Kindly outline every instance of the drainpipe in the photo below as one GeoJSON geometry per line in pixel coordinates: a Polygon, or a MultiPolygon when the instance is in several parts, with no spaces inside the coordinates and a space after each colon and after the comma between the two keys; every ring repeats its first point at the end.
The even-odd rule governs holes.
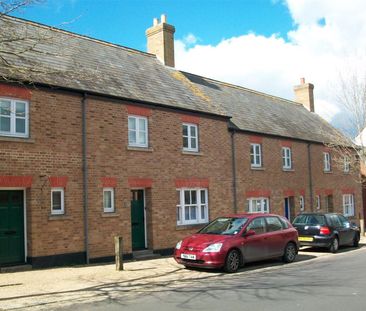
{"type": "Polygon", "coordinates": [[[87,94],[84,92],[82,100],[82,134],[82,160],[83,182],[83,199],[84,233],[85,238],[84,242],[85,246],[86,264],[89,264],[89,248],[88,225],[88,177],[87,154],[87,150],[86,127],[86,114],[87,94]]]}
{"type": "Polygon", "coordinates": [[[310,200],[311,211],[313,211],[313,201],[314,203],[313,194],[313,188],[312,177],[311,160],[311,144],[309,143],[307,144],[308,156],[308,168],[309,182],[310,200]]]}
{"type": "Polygon", "coordinates": [[[231,143],[232,161],[232,173],[233,179],[232,183],[233,189],[233,197],[234,209],[234,213],[237,213],[237,191],[236,186],[237,188],[236,179],[236,166],[235,147],[235,140],[234,138],[235,130],[232,130],[231,135],[231,143]]]}

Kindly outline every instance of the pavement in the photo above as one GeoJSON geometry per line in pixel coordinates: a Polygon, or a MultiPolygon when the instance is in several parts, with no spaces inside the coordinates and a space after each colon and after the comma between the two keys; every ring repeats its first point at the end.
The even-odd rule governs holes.
{"type": "MultiPolygon", "coordinates": [[[[187,286],[201,280],[214,279],[224,273],[218,270],[213,271],[207,270],[189,270],[178,264],[170,256],[158,259],[142,261],[132,261],[124,263],[124,270],[117,272],[114,264],[96,265],[88,265],[8,273],[0,273],[0,310],[54,310],[61,307],[65,308],[80,304],[98,302],[108,300],[122,299],[126,302],[139,295],[168,287],[173,289],[187,286]]],[[[311,264],[311,260],[321,260],[331,256],[340,256],[351,251],[366,251],[366,237],[361,237],[360,248],[356,250],[348,247],[340,249],[336,255],[323,250],[308,248],[302,248],[295,262],[289,265],[311,264]]],[[[284,265],[280,260],[271,260],[247,265],[238,272],[246,275],[255,272],[277,269],[281,269],[284,265]]]]}

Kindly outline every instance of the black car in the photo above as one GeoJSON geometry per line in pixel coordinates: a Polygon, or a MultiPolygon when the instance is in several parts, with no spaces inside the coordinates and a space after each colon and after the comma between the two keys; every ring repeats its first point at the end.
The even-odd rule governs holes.
{"type": "Polygon", "coordinates": [[[298,238],[300,246],[323,247],[334,253],[338,251],[339,246],[347,245],[351,245],[358,248],[360,237],[360,231],[356,224],[350,222],[347,218],[340,214],[332,213],[301,213],[293,220],[293,226],[298,230],[299,238],[298,238]]]}

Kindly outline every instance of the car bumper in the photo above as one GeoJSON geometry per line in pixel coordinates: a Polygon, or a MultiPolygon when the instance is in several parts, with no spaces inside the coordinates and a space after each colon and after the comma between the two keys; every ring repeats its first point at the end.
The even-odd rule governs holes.
{"type": "Polygon", "coordinates": [[[313,241],[300,241],[301,237],[299,237],[299,242],[300,246],[304,246],[321,247],[328,247],[330,246],[333,239],[333,237],[331,236],[314,236],[313,239],[313,241]]]}
{"type": "Polygon", "coordinates": [[[181,253],[183,252],[175,252],[174,254],[174,258],[176,262],[185,266],[194,267],[198,267],[215,269],[223,267],[225,262],[225,254],[219,253],[195,253],[196,259],[192,260],[193,259],[187,259],[181,258],[181,253]]]}

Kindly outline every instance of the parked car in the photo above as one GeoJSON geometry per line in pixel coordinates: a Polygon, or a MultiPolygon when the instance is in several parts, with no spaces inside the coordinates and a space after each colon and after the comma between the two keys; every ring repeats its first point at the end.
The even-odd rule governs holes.
{"type": "Polygon", "coordinates": [[[336,253],[341,245],[353,245],[354,247],[358,247],[360,236],[360,231],[358,227],[341,214],[333,213],[302,213],[295,218],[292,224],[298,230],[300,247],[301,246],[324,247],[329,249],[332,253],[336,253]]]}
{"type": "Polygon", "coordinates": [[[217,218],[202,229],[197,233],[187,237],[176,244],[174,255],[175,260],[179,263],[187,267],[222,268],[228,273],[236,272],[244,263],[273,258],[281,257],[284,262],[289,263],[295,260],[298,250],[298,233],[288,221],[288,220],[280,216],[272,214],[247,214],[231,215],[217,218]]]}

